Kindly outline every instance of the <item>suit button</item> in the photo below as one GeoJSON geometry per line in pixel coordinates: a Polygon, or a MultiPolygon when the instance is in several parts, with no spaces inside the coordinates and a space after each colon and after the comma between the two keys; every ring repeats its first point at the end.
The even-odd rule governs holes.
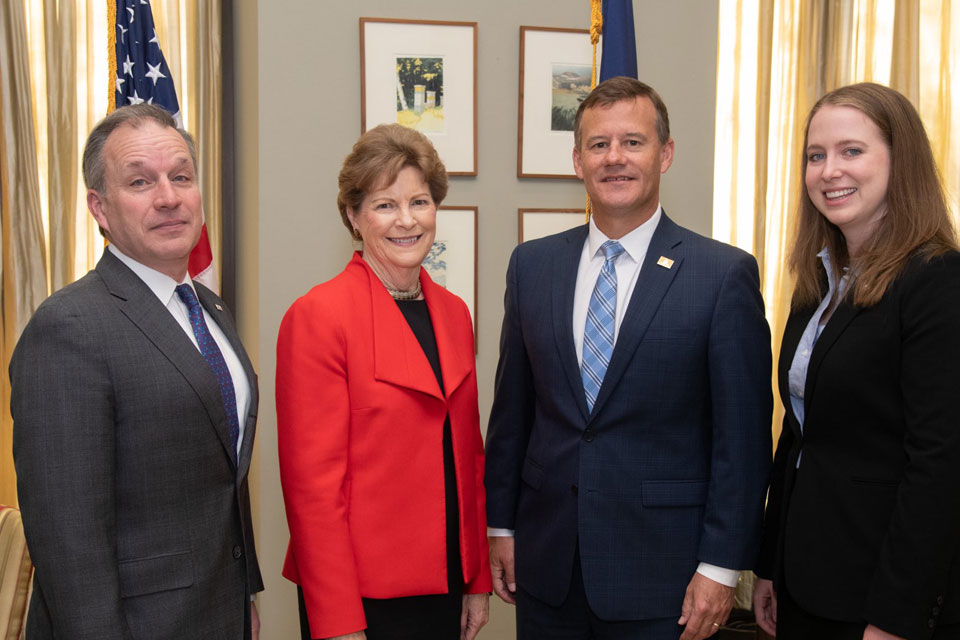
{"type": "Polygon", "coordinates": [[[941,595],[937,597],[936,600],[937,605],[942,605],[944,601],[944,597],[941,595]]]}
{"type": "Polygon", "coordinates": [[[936,624],[936,620],[932,618],[928,620],[928,628],[933,629],[935,628],[936,624]]]}
{"type": "Polygon", "coordinates": [[[238,559],[241,558],[242,554],[242,550],[240,545],[235,545],[232,552],[233,554],[234,559],[238,559]]]}
{"type": "Polygon", "coordinates": [[[571,491],[573,495],[578,495],[578,485],[576,484],[572,484],[571,487],[571,491]]]}
{"type": "Polygon", "coordinates": [[[932,608],[931,612],[932,616],[936,617],[939,616],[940,612],[940,607],[936,606],[932,608]]]}
{"type": "Polygon", "coordinates": [[[589,428],[584,431],[583,436],[583,440],[587,442],[592,442],[592,441],[594,437],[594,432],[589,428]]]}

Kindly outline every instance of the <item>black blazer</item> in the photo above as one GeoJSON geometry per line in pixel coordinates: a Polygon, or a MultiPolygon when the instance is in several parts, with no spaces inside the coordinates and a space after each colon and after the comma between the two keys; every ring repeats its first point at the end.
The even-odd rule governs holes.
{"type": "Polygon", "coordinates": [[[960,254],[954,252],[928,261],[914,258],[876,306],[858,309],[844,301],[833,314],[812,351],[804,393],[805,421],[803,433],[789,403],[788,372],[802,334],[815,308],[793,309],[786,325],[779,362],[779,387],[786,414],[775,458],[758,574],[774,580],[779,591],[785,584],[794,600],[813,614],[836,620],[869,622],[887,631],[908,638],[929,638],[939,624],[960,622],[960,423],[956,403],[960,382],[960,254]],[[797,458],[802,446],[802,462],[797,469],[797,458]]]}

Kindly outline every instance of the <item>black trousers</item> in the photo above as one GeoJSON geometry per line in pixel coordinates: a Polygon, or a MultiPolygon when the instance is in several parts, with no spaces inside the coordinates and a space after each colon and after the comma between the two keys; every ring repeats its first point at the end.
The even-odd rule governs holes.
{"type": "MultiPolygon", "coordinates": [[[[367,640],[458,640],[460,636],[460,622],[462,606],[462,592],[452,592],[447,594],[427,595],[387,599],[362,599],[367,625],[366,634],[367,640]]],[[[312,640],[309,631],[309,626],[302,589],[298,586],[298,593],[301,633],[301,640],[312,640]]]]}

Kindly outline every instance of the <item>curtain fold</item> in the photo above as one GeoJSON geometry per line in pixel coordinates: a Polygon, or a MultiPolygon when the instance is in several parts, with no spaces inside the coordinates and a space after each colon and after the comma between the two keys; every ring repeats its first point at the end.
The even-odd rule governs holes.
{"type": "Polygon", "coordinates": [[[16,506],[15,472],[10,454],[12,439],[12,422],[9,412],[9,380],[7,370],[12,351],[23,328],[33,312],[47,294],[45,270],[45,246],[41,213],[39,179],[36,164],[35,124],[31,102],[16,97],[30,95],[30,76],[25,13],[22,1],[0,2],[0,128],[0,246],[2,273],[0,280],[3,328],[0,349],[2,368],[0,390],[0,451],[5,452],[0,458],[0,502],[16,506]]]}

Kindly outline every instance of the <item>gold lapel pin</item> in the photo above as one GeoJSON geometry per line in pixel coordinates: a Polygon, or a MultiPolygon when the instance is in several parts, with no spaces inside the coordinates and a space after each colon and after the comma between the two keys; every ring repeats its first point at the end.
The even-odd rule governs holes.
{"type": "Polygon", "coordinates": [[[215,306],[217,310],[222,312],[223,311],[223,307],[219,304],[215,304],[215,306]]]}
{"type": "Polygon", "coordinates": [[[672,268],[673,264],[674,264],[674,260],[668,258],[662,255],[658,260],[657,265],[668,269],[672,268]]]}

